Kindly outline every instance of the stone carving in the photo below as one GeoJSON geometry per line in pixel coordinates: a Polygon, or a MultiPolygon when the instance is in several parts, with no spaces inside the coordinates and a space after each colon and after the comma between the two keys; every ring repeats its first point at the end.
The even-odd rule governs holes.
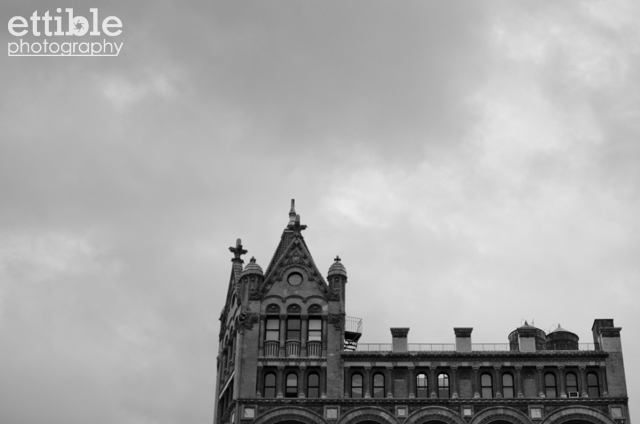
{"type": "Polygon", "coordinates": [[[334,325],[334,328],[339,331],[341,331],[343,327],[343,319],[342,315],[338,314],[328,314],[327,322],[334,325]]]}
{"type": "Polygon", "coordinates": [[[246,311],[242,311],[238,317],[238,324],[241,328],[249,330],[253,329],[253,324],[258,323],[260,318],[259,314],[246,311]]]}

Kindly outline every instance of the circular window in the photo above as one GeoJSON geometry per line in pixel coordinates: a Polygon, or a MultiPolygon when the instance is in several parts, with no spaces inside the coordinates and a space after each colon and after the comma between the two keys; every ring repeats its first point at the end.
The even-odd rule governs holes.
{"type": "Polygon", "coordinates": [[[302,283],[303,279],[302,275],[298,273],[291,273],[287,278],[288,283],[294,286],[296,286],[302,283]]]}

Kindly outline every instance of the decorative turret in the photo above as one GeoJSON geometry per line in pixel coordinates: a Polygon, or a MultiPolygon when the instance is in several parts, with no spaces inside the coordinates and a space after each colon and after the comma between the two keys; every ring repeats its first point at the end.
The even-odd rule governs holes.
{"type": "Polygon", "coordinates": [[[256,261],[255,257],[252,257],[249,264],[245,267],[243,273],[242,271],[242,276],[253,275],[257,275],[264,276],[263,271],[260,265],[257,264],[256,261]]]}
{"type": "Polygon", "coordinates": [[[346,269],[342,263],[341,264],[341,259],[338,255],[334,260],[335,261],[330,267],[328,273],[328,277],[330,277],[334,275],[340,275],[346,277],[347,275],[346,269]]]}

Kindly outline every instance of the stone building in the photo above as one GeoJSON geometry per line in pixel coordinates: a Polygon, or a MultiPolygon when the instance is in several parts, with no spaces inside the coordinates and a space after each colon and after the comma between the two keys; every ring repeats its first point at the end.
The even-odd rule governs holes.
{"type": "Polygon", "coordinates": [[[408,344],[409,328],[391,328],[391,344],[358,344],[361,333],[361,319],[346,316],[347,271],[338,256],[323,278],[301,233],[307,227],[301,224],[292,202],[289,220],[274,254],[264,272],[253,257],[243,268],[244,250],[240,240],[230,250],[233,254],[228,293],[220,319],[214,424],[371,424],[506,424],[630,424],[628,402],[619,327],[615,327],[612,319],[596,319],[592,325],[593,343],[580,343],[577,335],[559,326],[549,334],[527,323],[510,333],[506,344],[475,344],[471,342],[472,328],[454,328],[455,344],[408,344]]]}

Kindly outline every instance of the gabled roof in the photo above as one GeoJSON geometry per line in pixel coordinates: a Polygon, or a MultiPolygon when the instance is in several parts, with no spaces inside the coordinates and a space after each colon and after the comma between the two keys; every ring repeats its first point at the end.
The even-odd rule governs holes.
{"type": "Polygon", "coordinates": [[[260,296],[267,292],[284,268],[291,265],[297,265],[306,268],[310,274],[309,279],[313,281],[317,281],[321,290],[325,295],[329,295],[329,288],[315,264],[308,247],[301,233],[307,226],[300,224],[300,215],[296,214],[295,209],[295,201],[292,199],[291,209],[289,213],[289,221],[287,226],[282,233],[281,239],[265,272],[265,277],[262,285],[258,290],[257,296],[260,296]]]}

